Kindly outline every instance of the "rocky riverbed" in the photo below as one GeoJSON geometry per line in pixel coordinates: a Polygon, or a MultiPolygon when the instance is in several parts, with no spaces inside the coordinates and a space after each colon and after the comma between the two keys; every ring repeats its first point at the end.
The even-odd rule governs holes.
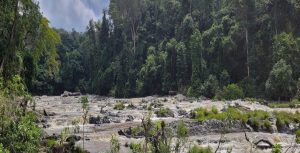
{"type": "MultiPolygon", "coordinates": [[[[273,109],[255,102],[247,102],[238,100],[234,101],[220,101],[214,102],[210,100],[188,98],[182,95],[162,97],[152,96],[142,98],[120,99],[92,95],[88,95],[89,103],[89,123],[85,125],[85,148],[92,153],[99,153],[106,152],[110,147],[110,140],[112,135],[116,135],[120,141],[121,145],[121,152],[125,153],[130,152],[129,148],[124,145],[133,142],[142,142],[144,138],[133,138],[118,134],[118,131],[141,125],[141,120],[147,113],[147,107],[151,106],[155,112],[160,107],[169,108],[172,113],[163,117],[152,114],[152,120],[164,120],[170,126],[180,120],[184,120],[187,124],[190,131],[190,137],[186,143],[186,147],[196,144],[203,146],[209,146],[214,150],[220,145],[218,152],[223,153],[230,151],[233,153],[254,152],[261,153],[268,153],[272,151],[268,148],[268,144],[262,141],[255,148],[251,142],[255,143],[261,140],[267,140],[273,144],[281,144],[285,153],[286,149],[288,153],[300,153],[300,146],[295,144],[295,136],[291,134],[281,133],[254,132],[246,128],[240,126],[240,124],[234,124],[226,134],[222,134],[222,122],[215,120],[200,123],[189,118],[189,112],[194,109],[201,107],[209,109],[215,107],[220,111],[232,106],[239,106],[248,110],[283,111],[295,112],[298,109],[273,109]],[[120,103],[124,103],[125,109],[121,110],[114,109],[115,105],[120,103]]],[[[51,96],[45,96],[35,97],[36,106],[36,110],[40,115],[40,126],[45,130],[45,136],[58,136],[64,128],[68,127],[72,132],[76,127],[74,124],[76,120],[79,124],[79,131],[75,134],[80,140],[75,145],[82,146],[82,132],[83,128],[81,124],[83,122],[81,105],[80,100],[81,95],[75,95],[51,96]]]]}

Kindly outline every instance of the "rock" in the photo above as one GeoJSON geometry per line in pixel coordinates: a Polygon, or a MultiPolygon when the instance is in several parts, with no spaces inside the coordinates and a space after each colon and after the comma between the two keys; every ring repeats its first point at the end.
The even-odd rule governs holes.
{"type": "Polygon", "coordinates": [[[52,136],[45,136],[45,139],[52,140],[58,140],[59,136],[60,135],[56,135],[54,132],[52,136]]]}
{"type": "Polygon", "coordinates": [[[81,137],[76,135],[72,135],[70,136],[65,140],[68,142],[73,141],[71,140],[76,141],[80,141],[81,139],[81,137]]]}
{"type": "Polygon", "coordinates": [[[179,117],[180,116],[184,116],[188,115],[187,111],[183,110],[184,109],[179,109],[178,112],[179,117]]]}
{"type": "Polygon", "coordinates": [[[42,124],[43,128],[49,128],[51,126],[48,124],[44,123],[42,124]]]}
{"type": "Polygon", "coordinates": [[[61,93],[61,97],[68,97],[70,93],[71,92],[65,91],[64,91],[62,95],[61,93]]]}
{"type": "Polygon", "coordinates": [[[111,121],[109,117],[108,116],[104,116],[102,120],[102,123],[111,123],[111,121]]]}
{"type": "Polygon", "coordinates": [[[186,100],[186,96],[185,96],[181,94],[177,94],[174,98],[179,101],[181,102],[182,101],[186,100]]]}
{"type": "Polygon", "coordinates": [[[61,96],[62,97],[75,96],[79,96],[82,94],[79,92],[75,92],[71,93],[73,92],[64,91],[63,95],[62,93],[61,96]]]}
{"type": "Polygon", "coordinates": [[[119,119],[112,119],[111,122],[116,123],[121,123],[121,120],[119,119]]]}
{"type": "Polygon", "coordinates": [[[80,96],[82,94],[79,92],[72,92],[74,93],[69,93],[69,96],[80,96]]]}
{"type": "Polygon", "coordinates": [[[131,115],[126,116],[128,117],[126,120],[126,122],[132,122],[134,119],[135,118],[131,115]]]}
{"type": "Polygon", "coordinates": [[[101,120],[100,116],[94,117],[93,116],[89,118],[89,124],[101,124],[101,120]]]}
{"type": "Polygon", "coordinates": [[[106,115],[113,117],[120,117],[118,113],[112,112],[108,112],[108,114],[106,115]]]}
{"type": "Polygon", "coordinates": [[[43,115],[46,116],[55,116],[56,114],[57,113],[51,112],[47,112],[44,108],[43,111],[43,115]]]}

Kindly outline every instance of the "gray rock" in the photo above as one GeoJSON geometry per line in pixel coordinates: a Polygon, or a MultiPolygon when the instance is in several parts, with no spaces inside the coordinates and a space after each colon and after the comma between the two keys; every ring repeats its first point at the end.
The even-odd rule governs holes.
{"type": "Polygon", "coordinates": [[[135,118],[131,115],[126,116],[128,117],[126,120],[126,122],[132,122],[134,119],[135,118]]]}
{"type": "Polygon", "coordinates": [[[184,116],[188,115],[187,111],[183,110],[184,109],[179,109],[178,112],[179,117],[180,116],[184,116]]]}
{"type": "Polygon", "coordinates": [[[101,118],[100,116],[95,117],[91,116],[89,119],[89,124],[101,124],[102,123],[101,118]]]}
{"type": "Polygon", "coordinates": [[[102,120],[102,123],[111,123],[111,121],[109,117],[108,116],[104,116],[102,120]]]}
{"type": "Polygon", "coordinates": [[[68,142],[73,141],[71,140],[76,141],[80,141],[81,139],[81,137],[76,135],[72,135],[70,136],[65,140],[68,142]]]}

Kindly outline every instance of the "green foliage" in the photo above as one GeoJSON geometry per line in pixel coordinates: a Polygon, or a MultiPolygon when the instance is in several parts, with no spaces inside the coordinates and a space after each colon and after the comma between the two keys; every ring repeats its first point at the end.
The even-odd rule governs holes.
{"type": "Polygon", "coordinates": [[[283,150],[281,145],[279,144],[275,144],[273,148],[272,149],[272,153],[282,153],[283,150]]]}
{"type": "MultiPolygon", "coordinates": [[[[5,116],[1,116],[2,120],[1,127],[2,125],[0,143],[2,143],[4,147],[12,152],[16,151],[17,152],[38,152],[40,141],[42,131],[36,124],[37,118],[35,114],[31,112],[27,112],[24,116],[20,116],[19,121],[13,121],[5,116]]],[[[21,115],[20,111],[18,115],[21,115]]]]}
{"type": "Polygon", "coordinates": [[[292,70],[291,66],[287,64],[285,60],[281,59],[274,65],[272,70],[269,75],[269,77],[265,85],[267,94],[268,95],[272,98],[278,100],[283,99],[287,99],[291,98],[293,93],[294,87],[292,74],[292,70]]]}
{"type": "Polygon", "coordinates": [[[257,90],[256,83],[254,79],[250,78],[246,77],[248,78],[243,79],[239,84],[239,85],[242,89],[245,95],[245,97],[256,97],[257,93],[256,95],[257,90]]]}
{"type": "Polygon", "coordinates": [[[112,135],[110,142],[110,146],[111,145],[109,153],[119,153],[120,151],[120,146],[121,148],[119,140],[115,137],[117,136],[112,135]]]}
{"type": "Polygon", "coordinates": [[[222,91],[219,91],[215,97],[215,99],[222,100],[222,99],[229,100],[233,100],[240,99],[244,98],[244,93],[242,89],[238,86],[235,84],[229,84],[228,86],[224,87],[222,91]]]}
{"type": "Polygon", "coordinates": [[[188,132],[189,132],[187,127],[185,123],[183,121],[179,121],[177,125],[177,134],[176,132],[177,140],[175,146],[175,152],[178,153],[182,152],[182,151],[186,144],[186,142],[188,138],[188,132]]]}
{"type": "Polygon", "coordinates": [[[213,152],[211,148],[210,147],[204,148],[194,145],[191,149],[189,149],[188,153],[212,153],[213,152]]]}
{"type": "Polygon", "coordinates": [[[117,110],[121,110],[125,109],[125,106],[123,102],[117,102],[119,103],[115,104],[114,109],[117,110]]]}
{"type": "Polygon", "coordinates": [[[143,153],[142,146],[141,144],[131,143],[129,147],[130,147],[132,153],[143,153]]]}
{"type": "Polygon", "coordinates": [[[298,130],[295,132],[296,136],[296,143],[300,143],[300,130],[298,130]]]}
{"type": "Polygon", "coordinates": [[[158,117],[169,117],[174,116],[173,112],[170,108],[166,108],[160,107],[162,108],[158,108],[160,109],[154,113],[156,113],[158,117]]]}
{"type": "Polygon", "coordinates": [[[9,153],[9,151],[5,149],[1,143],[0,144],[0,153],[9,153]]]}

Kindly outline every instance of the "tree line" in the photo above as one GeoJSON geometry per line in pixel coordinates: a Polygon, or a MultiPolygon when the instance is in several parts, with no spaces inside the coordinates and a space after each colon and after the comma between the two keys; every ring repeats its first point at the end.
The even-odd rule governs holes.
{"type": "Polygon", "coordinates": [[[212,97],[230,83],[235,83],[242,89],[246,97],[255,97],[287,100],[295,96],[297,92],[297,81],[299,85],[300,67],[300,33],[299,29],[300,3],[295,0],[229,0],[127,0],[123,1],[111,0],[108,10],[103,10],[103,17],[97,21],[90,21],[85,32],[69,32],[60,29],[56,30],[60,35],[62,42],[58,48],[61,65],[59,75],[50,79],[38,74],[39,84],[31,90],[37,93],[60,93],[64,90],[88,92],[89,93],[119,97],[143,96],[157,94],[161,95],[166,94],[170,91],[176,91],[193,96],[201,96],[212,97]]]}

